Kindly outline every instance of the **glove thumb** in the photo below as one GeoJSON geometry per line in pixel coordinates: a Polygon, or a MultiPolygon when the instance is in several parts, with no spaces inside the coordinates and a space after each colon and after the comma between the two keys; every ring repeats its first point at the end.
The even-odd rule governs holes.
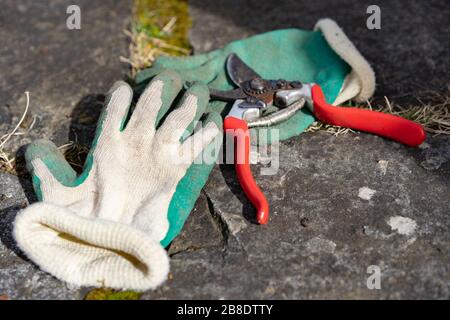
{"type": "Polygon", "coordinates": [[[25,154],[26,165],[28,170],[32,176],[33,186],[39,201],[43,201],[42,186],[44,184],[48,184],[55,180],[61,184],[66,186],[70,186],[75,181],[77,174],[75,171],[65,159],[62,153],[58,149],[56,145],[50,141],[41,139],[33,142],[27,148],[25,154]]]}

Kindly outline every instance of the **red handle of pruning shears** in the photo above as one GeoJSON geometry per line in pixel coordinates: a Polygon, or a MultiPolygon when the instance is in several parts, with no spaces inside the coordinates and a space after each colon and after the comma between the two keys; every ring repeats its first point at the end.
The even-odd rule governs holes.
{"type": "Polygon", "coordinates": [[[269,214],[269,205],[266,198],[256,183],[253,177],[250,166],[250,139],[249,130],[246,121],[232,116],[227,116],[224,121],[224,129],[227,134],[232,134],[234,138],[235,153],[234,154],[234,163],[238,179],[243,190],[249,200],[255,207],[257,211],[256,219],[259,224],[265,224],[268,222],[269,214]]]}
{"type": "Polygon", "coordinates": [[[424,141],[426,136],[423,127],[419,124],[405,119],[401,117],[374,111],[360,109],[356,108],[338,107],[328,104],[325,99],[322,89],[317,85],[313,85],[311,91],[313,103],[313,114],[320,120],[330,124],[368,132],[391,139],[409,146],[418,146],[424,141]]]}

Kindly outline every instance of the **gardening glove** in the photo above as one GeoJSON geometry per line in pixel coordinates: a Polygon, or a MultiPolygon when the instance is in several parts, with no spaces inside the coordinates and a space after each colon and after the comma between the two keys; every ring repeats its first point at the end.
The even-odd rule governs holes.
{"type": "MultiPolygon", "coordinates": [[[[290,81],[297,80],[304,82],[315,82],[322,87],[327,101],[332,102],[336,105],[351,99],[361,102],[365,101],[372,96],[375,88],[375,77],[372,69],[338,25],[332,19],[323,19],[318,21],[313,31],[308,31],[297,29],[278,30],[254,36],[247,39],[232,42],[223,48],[211,52],[190,57],[172,57],[162,56],[156,60],[152,68],[144,70],[137,74],[136,80],[138,85],[142,85],[164,69],[176,69],[186,81],[199,81],[205,83],[211,88],[221,90],[229,90],[235,87],[226,75],[225,62],[228,55],[234,52],[248,65],[263,77],[267,79],[276,79],[283,78],[290,81]]],[[[279,139],[284,140],[301,133],[315,121],[314,116],[304,108],[287,121],[271,127],[279,130],[279,139]]],[[[221,113],[222,117],[227,115],[231,105],[217,100],[209,103],[209,109],[221,113]]],[[[251,129],[252,141],[257,141],[252,137],[257,137],[256,132],[257,128],[251,129]]]]}
{"type": "MultiPolygon", "coordinates": [[[[169,267],[168,255],[160,242],[166,238],[172,223],[179,223],[187,217],[170,217],[169,208],[176,189],[183,183],[185,188],[188,183],[196,184],[196,181],[182,181],[194,159],[196,163],[205,147],[222,142],[220,115],[209,114],[204,120],[204,126],[193,133],[194,124],[204,113],[208,100],[208,90],[206,86],[198,84],[189,88],[180,101],[178,108],[168,111],[182,86],[181,78],[174,71],[165,71],[153,80],[140,98],[128,122],[126,121],[132,99],[132,90],[125,82],[118,82],[112,88],[104,111],[101,116],[93,146],[86,162],[84,172],[78,177],[52,142],[40,140],[30,145],[26,152],[26,159],[38,198],[43,201],[32,205],[20,212],[15,220],[14,235],[20,248],[44,270],[63,280],[76,285],[87,286],[105,286],[117,289],[145,290],[157,287],[167,278],[169,267]]],[[[186,199],[178,198],[175,205],[182,206],[186,199]]],[[[199,192],[185,196],[196,200],[199,192]]]]}

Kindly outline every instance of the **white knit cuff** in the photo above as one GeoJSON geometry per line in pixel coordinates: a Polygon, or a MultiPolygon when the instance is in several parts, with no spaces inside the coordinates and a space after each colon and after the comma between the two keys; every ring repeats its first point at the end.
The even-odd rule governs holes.
{"type": "Polygon", "coordinates": [[[320,30],[330,46],[345,62],[349,64],[352,70],[346,78],[339,94],[333,104],[337,105],[350,99],[354,99],[359,102],[364,102],[372,96],[375,90],[375,74],[370,65],[357,49],[344,32],[337,24],[334,20],[327,18],[318,21],[313,30],[320,30]]]}
{"type": "Polygon", "coordinates": [[[127,225],[106,220],[81,217],[66,208],[52,204],[42,202],[33,204],[18,214],[14,228],[14,236],[20,248],[35,262],[44,270],[60,279],[79,286],[103,286],[118,289],[131,289],[141,291],[155,288],[166,280],[169,270],[169,261],[166,251],[159,243],[137,229],[127,225]]]}

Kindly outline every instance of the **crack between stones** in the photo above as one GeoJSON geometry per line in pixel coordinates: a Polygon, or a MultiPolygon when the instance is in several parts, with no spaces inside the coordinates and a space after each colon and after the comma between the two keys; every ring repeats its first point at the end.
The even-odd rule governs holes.
{"type": "Polygon", "coordinates": [[[230,230],[225,220],[218,214],[214,208],[214,204],[209,196],[206,191],[202,190],[202,191],[206,198],[208,207],[208,210],[211,215],[212,219],[216,226],[220,231],[222,235],[223,239],[224,245],[227,245],[229,241],[230,235],[230,230]]]}
{"type": "Polygon", "coordinates": [[[171,258],[179,254],[189,252],[194,252],[205,248],[198,246],[190,246],[185,249],[174,252],[169,255],[170,259],[171,258]]]}

